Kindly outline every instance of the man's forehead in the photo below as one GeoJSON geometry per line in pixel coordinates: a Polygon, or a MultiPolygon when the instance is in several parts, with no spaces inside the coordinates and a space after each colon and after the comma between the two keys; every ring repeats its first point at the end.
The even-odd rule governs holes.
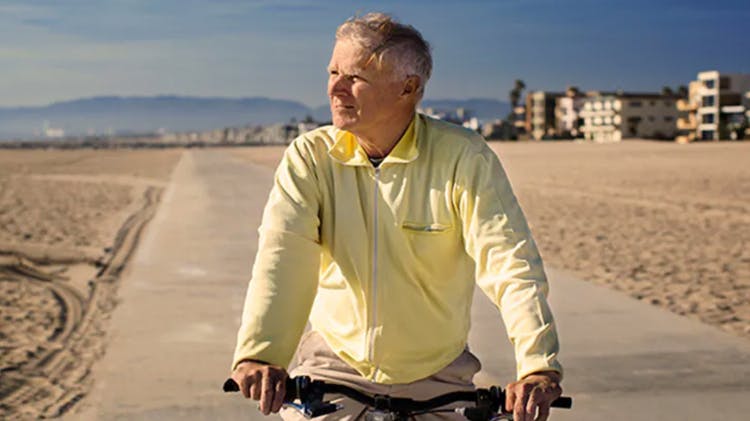
{"type": "Polygon", "coordinates": [[[351,41],[347,40],[340,40],[336,42],[329,66],[348,72],[369,70],[376,71],[378,66],[374,66],[375,63],[374,56],[370,51],[351,41]]]}

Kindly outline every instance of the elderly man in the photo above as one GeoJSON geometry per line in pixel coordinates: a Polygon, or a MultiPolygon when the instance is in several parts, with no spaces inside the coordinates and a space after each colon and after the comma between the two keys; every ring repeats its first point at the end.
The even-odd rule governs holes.
{"type": "MultiPolygon", "coordinates": [[[[367,393],[380,393],[424,399],[436,394],[473,387],[472,377],[481,367],[467,346],[473,288],[478,284],[500,309],[516,354],[518,380],[510,384],[506,410],[513,411],[517,420],[547,419],[550,402],[560,395],[561,368],[557,360],[558,340],[546,298],[547,284],[539,254],[499,161],[480,136],[468,130],[415,113],[433,64],[428,45],[413,27],[396,22],[387,15],[373,13],[349,20],[339,27],[328,71],[328,88],[333,124],[301,135],[289,146],[277,171],[261,225],[259,247],[248,290],[231,374],[245,396],[259,401],[264,415],[281,410],[286,369],[297,349],[298,364],[292,373],[355,386],[367,393]],[[309,318],[312,328],[300,341],[309,318]]],[[[355,418],[362,409],[350,401],[345,414],[335,412],[334,419],[355,418]]],[[[291,420],[297,415],[285,409],[283,417],[291,420]]]]}

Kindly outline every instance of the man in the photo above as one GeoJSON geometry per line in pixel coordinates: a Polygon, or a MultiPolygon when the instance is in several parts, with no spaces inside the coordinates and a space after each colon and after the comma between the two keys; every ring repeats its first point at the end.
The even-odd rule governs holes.
{"type": "MultiPolygon", "coordinates": [[[[347,384],[369,393],[386,393],[422,399],[444,392],[472,388],[471,378],[481,367],[466,347],[473,288],[477,283],[500,309],[516,354],[518,381],[510,384],[506,408],[519,420],[547,419],[550,402],[560,395],[561,368],[557,360],[558,340],[546,299],[547,284],[540,257],[499,161],[480,136],[466,129],[420,115],[415,111],[431,72],[432,62],[428,45],[413,27],[396,22],[384,14],[370,14],[344,22],[338,29],[328,72],[328,88],[333,124],[302,135],[290,145],[278,169],[259,232],[259,247],[247,296],[231,374],[245,396],[259,401],[264,415],[281,409],[287,367],[299,342],[298,365],[292,373],[347,384]],[[309,317],[312,331],[299,341],[309,317]]],[[[355,418],[361,410],[350,403],[347,414],[333,413],[332,419],[355,418]]],[[[292,420],[296,415],[285,409],[283,417],[292,420]]]]}

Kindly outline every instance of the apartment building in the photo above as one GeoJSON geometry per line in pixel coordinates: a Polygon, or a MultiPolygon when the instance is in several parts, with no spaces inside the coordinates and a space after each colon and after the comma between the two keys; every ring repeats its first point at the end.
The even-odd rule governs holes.
{"type": "Polygon", "coordinates": [[[609,92],[591,91],[584,93],[580,91],[577,87],[568,87],[564,95],[560,97],[556,98],[555,111],[555,134],[561,138],[576,138],[583,137],[581,129],[585,122],[580,114],[588,97],[616,95],[614,92],[609,92]]]}
{"type": "Polygon", "coordinates": [[[689,82],[688,90],[688,94],[687,98],[682,98],[677,100],[676,105],[678,113],[677,126],[677,135],[675,139],[677,143],[687,143],[695,141],[698,137],[698,109],[701,104],[701,94],[700,94],[702,83],[698,80],[689,82]]]}
{"type": "Polygon", "coordinates": [[[580,115],[585,120],[582,129],[585,139],[600,142],[612,142],[630,138],[673,139],[677,133],[676,124],[678,114],[676,106],[677,96],[650,93],[618,93],[614,95],[593,95],[585,99],[580,115]]]}
{"type": "Polygon", "coordinates": [[[729,139],[731,135],[731,126],[735,124],[737,119],[742,117],[743,97],[750,89],[750,74],[722,74],[717,71],[706,71],[698,73],[699,86],[697,95],[701,98],[697,111],[698,125],[695,136],[697,140],[712,140],[729,139]]]}
{"type": "Polygon", "coordinates": [[[526,114],[527,107],[524,105],[517,105],[512,111],[511,115],[512,133],[512,137],[516,139],[525,139],[531,127],[527,124],[527,112],[526,114]]]}
{"type": "Polygon", "coordinates": [[[548,136],[552,136],[556,135],[556,121],[555,114],[556,100],[566,94],[562,93],[550,92],[542,91],[535,91],[527,94],[526,115],[526,128],[531,137],[536,140],[540,140],[548,136]]]}

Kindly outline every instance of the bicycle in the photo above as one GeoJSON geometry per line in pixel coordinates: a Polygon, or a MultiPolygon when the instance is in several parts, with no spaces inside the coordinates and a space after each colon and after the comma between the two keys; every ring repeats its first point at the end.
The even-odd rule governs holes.
{"type": "MultiPolygon", "coordinates": [[[[493,386],[487,389],[482,388],[470,392],[466,391],[452,392],[434,397],[424,401],[380,395],[371,396],[346,386],[328,383],[305,376],[287,378],[285,404],[294,408],[309,419],[333,413],[344,407],[324,400],[325,395],[344,395],[366,406],[365,421],[407,421],[419,415],[442,412],[457,412],[472,421],[486,421],[513,420],[512,414],[501,412],[500,410],[505,401],[505,392],[501,387],[493,386]],[[440,408],[458,402],[466,402],[475,405],[449,409],[440,408]]],[[[552,402],[552,408],[572,408],[572,397],[561,397],[552,402]]],[[[224,392],[238,392],[240,386],[231,378],[224,383],[223,388],[224,392]]]]}

